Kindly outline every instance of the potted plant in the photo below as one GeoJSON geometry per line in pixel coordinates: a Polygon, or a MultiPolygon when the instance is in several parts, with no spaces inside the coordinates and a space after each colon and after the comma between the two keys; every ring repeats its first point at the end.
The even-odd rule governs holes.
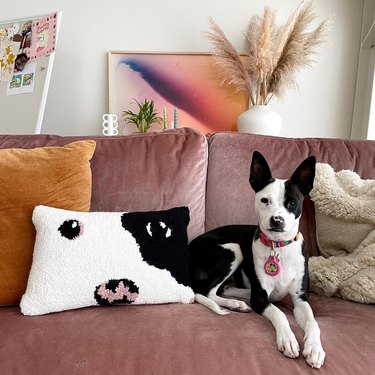
{"type": "Polygon", "coordinates": [[[162,125],[162,119],[159,115],[158,117],[158,113],[155,109],[153,100],[144,99],[143,104],[135,99],[134,100],[138,107],[138,113],[134,113],[134,112],[130,110],[124,111],[122,116],[126,123],[134,124],[137,128],[138,132],[142,133],[146,133],[154,123],[162,125]]]}
{"type": "Polygon", "coordinates": [[[292,13],[284,25],[277,27],[275,23],[275,12],[265,7],[263,17],[257,15],[252,17],[245,33],[247,44],[247,51],[245,56],[241,56],[227,38],[222,30],[214,21],[210,20],[211,31],[205,34],[213,47],[212,51],[220,71],[222,85],[234,85],[236,92],[245,91],[249,97],[249,109],[240,115],[237,123],[239,131],[277,135],[281,129],[281,117],[267,106],[273,96],[282,97],[286,89],[297,87],[295,76],[297,71],[313,64],[312,56],[317,52],[316,47],[325,41],[331,24],[330,18],[323,21],[315,28],[311,29],[311,24],[315,17],[312,1],[302,1],[298,8],[292,13]],[[268,129],[260,130],[259,125],[263,123],[269,123],[268,129]],[[250,123],[257,124],[256,128],[248,129],[246,125],[250,123]]]}

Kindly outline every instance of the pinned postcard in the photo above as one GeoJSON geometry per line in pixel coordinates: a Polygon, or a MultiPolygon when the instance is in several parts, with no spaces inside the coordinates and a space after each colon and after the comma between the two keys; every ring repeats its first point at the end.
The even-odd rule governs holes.
{"type": "Polygon", "coordinates": [[[31,40],[31,44],[30,48],[26,52],[30,61],[41,57],[47,56],[55,50],[56,37],[57,25],[57,13],[54,13],[44,18],[39,20],[33,21],[32,25],[31,40]]]}
{"type": "Polygon", "coordinates": [[[19,50],[20,44],[19,42],[8,41],[1,44],[0,47],[0,81],[10,82],[12,78],[14,72],[14,68],[15,60],[19,50]]]}
{"type": "Polygon", "coordinates": [[[0,29],[0,45],[7,42],[12,42],[14,39],[14,37],[18,32],[20,28],[19,24],[13,24],[12,26],[2,29],[0,29]]]}
{"type": "Polygon", "coordinates": [[[29,62],[22,71],[17,73],[12,76],[12,80],[8,85],[6,95],[13,95],[20,94],[29,93],[33,92],[34,88],[35,75],[37,63],[30,64],[29,62]]]}

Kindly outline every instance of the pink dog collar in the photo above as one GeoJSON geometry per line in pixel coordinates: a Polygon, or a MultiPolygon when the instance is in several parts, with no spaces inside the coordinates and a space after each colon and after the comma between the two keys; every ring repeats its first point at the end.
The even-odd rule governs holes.
{"type": "Polygon", "coordinates": [[[271,248],[270,255],[267,261],[265,262],[264,267],[265,272],[270,276],[277,276],[281,271],[281,266],[279,256],[274,249],[284,247],[299,239],[300,235],[299,231],[296,236],[292,240],[282,241],[273,241],[267,238],[263,232],[259,232],[259,237],[260,241],[266,246],[271,248]]]}
{"type": "Polygon", "coordinates": [[[299,231],[296,236],[293,239],[285,241],[273,241],[267,238],[263,232],[260,232],[259,234],[259,238],[261,242],[265,245],[274,249],[275,248],[285,247],[295,241],[299,240],[300,236],[300,235],[299,231]]]}

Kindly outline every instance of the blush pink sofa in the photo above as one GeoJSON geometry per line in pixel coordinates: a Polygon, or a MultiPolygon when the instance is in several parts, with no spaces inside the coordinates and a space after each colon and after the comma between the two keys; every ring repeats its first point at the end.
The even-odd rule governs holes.
{"type": "MultiPolygon", "coordinates": [[[[108,307],[94,307],[34,317],[23,316],[18,306],[0,307],[0,374],[188,374],[309,374],[318,371],[309,368],[301,355],[298,359],[287,359],[276,348],[274,330],[266,320],[254,313],[232,313],[226,316],[219,316],[199,304],[170,304],[162,305],[108,307]]],[[[253,208],[253,192],[248,185],[249,169],[252,152],[257,150],[264,154],[276,178],[287,178],[301,160],[309,155],[315,155],[318,161],[330,163],[335,169],[353,169],[363,178],[375,179],[375,142],[331,139],[290,139],[225,132],[215,134],[209,138],[191,129],[177,129],[158,134],[135,135],[120,137],[63,137],[50,135],[12,136],[8,135],[0,136],[0,148],[22,147],[27,148],[50,145],[62,145],[78,139],[96,139],[97,146],[91,165],[93,174],[92,211],[117,211],[154,210],[186,205],[190,208],[191,221],[188,230],[190,239],[207,230],[226,224],[256,223],[253,208]]],[[[324,366],[319,370],[322,375],[369,374],[375,370],[375,310],[372,306],[311,294],[310,301],[321,330],[322,342],[327,354],[324,366]]],[[[301,228],[309,247],[310,255],[318,254],[315,236],[314,206],[307,198],[305,202],[301,228]]],[[[303,337],[293,318],[291,301],[287,299],[278,304],[288,317],[302,348],[303,337]]]]}

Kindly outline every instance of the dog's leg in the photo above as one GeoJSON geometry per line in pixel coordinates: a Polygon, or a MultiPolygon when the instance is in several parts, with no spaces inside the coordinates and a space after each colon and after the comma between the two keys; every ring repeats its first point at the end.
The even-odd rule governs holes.
{"type": "Polygon", "coordinates": [[[225,315],[229,314],[229,311],[226,311],[221,309],[219,304],[210,298],[198,293],[196,293],[195,296],[195,302],[199,303],[207,307],[217,314],[220,315],[225,315]]]}
{"type": "Polygon", "coordinates": [[[233,299],[224,298],[217,295],[217,292],[221,284],[216,287],[212,289],[209,293],[207,297],[217,303],[217,304],[230,310],[241,312],[247,312],[251,311],[251,308],[244,302],[239,300],[233,299]]]}
{"type": "Polygon", "coordinates": [[[274,327],[276,331],[276,340],[278,349],[286,356],[291,358],[295,358],[299,356],[299,345],[296,339],[294,334],[291,329],[289,323],[285,314],[278,308],[274,304],[269,304],[264,311],[262,315],[270,321],[274,327]]]}
{"type": "Polygon", "coordinates": [[[325,357],[325,353],[322,346],[320,336],[320,330],[318,325],[315,319],[311,308],[308,302],[303,300],[299,298],[295,298],[294,303],[294,315],[296,320],[298,324],[303,330],[305,334],[304,339],[304,346],[303,355],[310,366],[314,368],[319,368],[323,365],[325,357]]]}
{"type": "Polygon", "coordinates": [[[242,312],[248,312],[252,310],[245,302],[234,299],[230,299],[221,297],[217,295],[217,293],[221,285],[235,272],[238,267],[242,262],[243,258],[242,252],[240,246],[236,243],[226,243],[228,244],[219,245],[224,248],[230,250],[234,253],[235,258],[231,265],[230,271],[224,279],[218,284],[210,290],[207,296],[210,299],[215,302],[220,306],[224,307],[230,310],[242,312]]]}

